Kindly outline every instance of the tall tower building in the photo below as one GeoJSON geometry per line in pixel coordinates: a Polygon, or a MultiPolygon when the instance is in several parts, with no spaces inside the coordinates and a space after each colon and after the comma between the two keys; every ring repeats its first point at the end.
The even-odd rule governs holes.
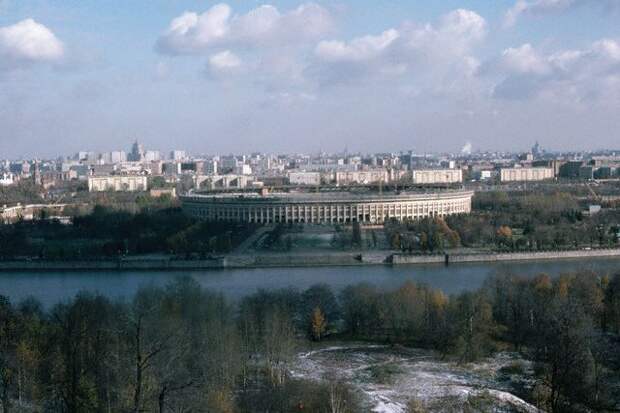
{"type": "Polygon", "coordinates": [[[34,164],[33,181],[35,185],[41,185],[42,183],[42,179],[38,161],[36,160],[35,159],[34,164]]]}
{"type": "Polygon", "coordinates": [[[537,140],[535,144],[532,148],[531,151],[531,152],[534,158],[535,158],[539,157],[542,153],[541,148],[537,140]]]}
{"type": "Polygon", "coordinates": [[[132,146],[128,159],[131,161],[137,162],[142,161],[145,156],[145,151],[143,145],[138,142],[138,140],[136,140],[132,146]]]}

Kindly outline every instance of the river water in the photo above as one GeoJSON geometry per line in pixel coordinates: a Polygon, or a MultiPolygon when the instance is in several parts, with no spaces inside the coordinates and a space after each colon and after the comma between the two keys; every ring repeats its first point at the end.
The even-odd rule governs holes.
{"type": "Polygon", "coordinates": [[[508,273],[532,277],[544,273],[554,276],[580,270],[594,271],[600,274],[620,273],[620,259],[600,259],[529,262],[457,264],[447,267],[439,265],[375,266],[281,268],[244,269],[201,271],[161,271],[125,272],[103,271],[57,272],[0,272],[0,295],[8,296],[15,303],[31,295],[48,307],[60,301],[68,300],[80,291],[97,292],[112,298],[131,297],[140,286],[152,284],[163,285],[180,276],[188,275],[196,279],[203,287],[220,292],[234,301],[260,289],[275,289],[293,287],[302,290],[318,283],[329,284],[336,292],[351,284],[370,283],[386,289],[395,289],[407,281],[424,283],[450,294],[479,288],[488,276],[501,273],[508,273]]]}

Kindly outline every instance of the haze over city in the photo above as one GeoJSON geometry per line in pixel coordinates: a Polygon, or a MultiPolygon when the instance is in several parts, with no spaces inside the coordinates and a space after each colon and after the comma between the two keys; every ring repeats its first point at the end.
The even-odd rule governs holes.
{"type": "Polygon", "coordinates": [[[194,153],[222,153],[257,150],[278,152],[335,150],[377,151],[381,150],[458,151],[469,141],[474,149],[525,150],[536,140],[550,150],[589,149],[615,146],[620,128],[620,1],[613,0],[527,0],[418,2],[396,1],[321,1],[225,2],[184,0],[108,1],[103,9],[94,1],[5,0],[0,2],[0,147],[4,157],[51,156],[82,150],[109,150],[126,146],[128,141],[138,139],[151,147],[182,147],[194,153]]]}

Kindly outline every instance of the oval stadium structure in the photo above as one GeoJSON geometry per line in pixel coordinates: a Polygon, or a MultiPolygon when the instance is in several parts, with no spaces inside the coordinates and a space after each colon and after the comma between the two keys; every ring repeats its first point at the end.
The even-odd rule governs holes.
{"type": "Polygon", "coordinates": [[[368,224],[380,224],[390,219],[404,220],[409,219],[418,219],[432,216],[442,217],[453,214],[470,213],[473,191],[446,191],[423,193],[414,192],[385,194],[345,192],[322,192],[314,193],[302,192],[259,194],[254,193],[192,194],[181,197],[183,208],[190,215],[205,220],[243,222],[268,224],[279,223],[300,223],[323,224],[358,222],[368,224]]]}

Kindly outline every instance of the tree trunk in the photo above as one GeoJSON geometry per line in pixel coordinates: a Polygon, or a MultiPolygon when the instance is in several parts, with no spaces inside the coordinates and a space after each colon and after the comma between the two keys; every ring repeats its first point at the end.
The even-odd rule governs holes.
{"type": "Polygon", "coordinates": [[[3,413],[10,413],[11,409],[11,406],[8,394],[8,390],[7,385],[3,387],[2,397],[2,401],[3,413]]]}
{"type": "Polygon", "coordinates": [[[161,390],[158,396],[158,399],[159,413],[163,413],[165,408],[165,404],[166,390],[167,392],[165,385],[161,390]]]}
{"type": "Polygon", "coordinates": [[[23,370],[20,365],[18,368],[18,404],[20,407],[21,409],[22,405],[22,372],[23,370]]]}
{"type": "Polygon", "coordinates": [[[136,362],[134,399],[133,413],[138,413],[140,407],[142,384],[142,363],[141,342],[140,337],[141,333],[140,322],[138,321],[136,328],[136,332],[135,336],[136,342],[136,362]]]}
{"type": "Polygon", "coordinates": [[[141,397],[142,377],[142,372],[141,363],[138,358],[136,365],[136,381],[134,395],[134,405],[133,412],[138,413],[139,411],[141,397]]]}

